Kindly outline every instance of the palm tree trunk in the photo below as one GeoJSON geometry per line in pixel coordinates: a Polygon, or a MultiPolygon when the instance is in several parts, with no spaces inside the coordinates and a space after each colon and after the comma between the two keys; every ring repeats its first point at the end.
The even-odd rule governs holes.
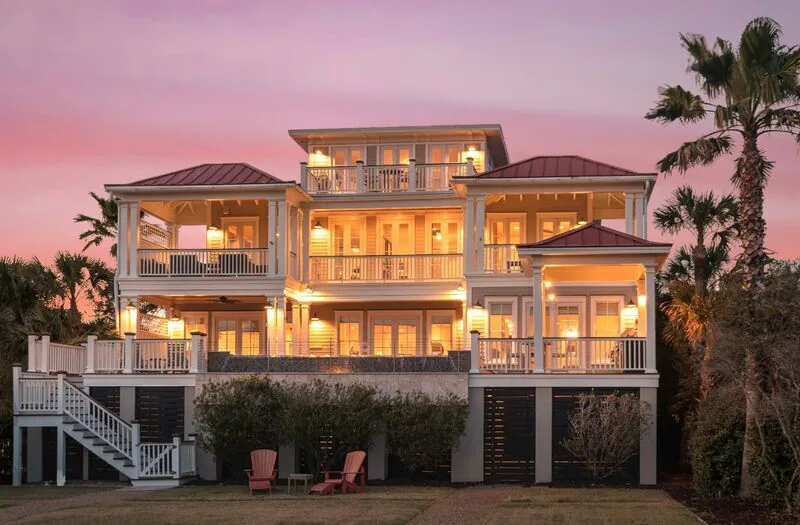
{"type": "MultiPolygon", "coordinates": [[[[693,301],[703,302],[706,295],[708,268],[708,261],[707,250],[703,243],[705,235],[703,231],[699,231],[692,254],[694,270],[695,294],[693,301]]],[[[701,400],[706,398],[710,388],[710,374],[709,367],[710,355],[706,343],[705,338],[701,337],[694,345],[694,357],[693,362],[697,364],[699,358],[699,376],[700,382],[699,389],[701,400]]],[[[702,303],[698,306],[703,307],[702,303]]]]}
{"type": "MultiPolygon", "coordinates": [[[[765,223],[763,216],[764,195],[763,190],[764,183],[759,168],[762,161],[755,134],[745,135],[741,162],[739,169],[740,215],[742,254],[742,266],[744,285],[747,295],[745,303],[748,309],[753,307],[752,293],[763,285],[764,277],[765,255],[764,251],[765,223]]],[[[756,416],[759,407],[758,384],[758,365],[755,348],[748,347],[745,356],[745,429],[740,496],[747,499],[754,494],[755,480],[751,468],[751,458],[756,452],[757,425],[756,416]]]]}

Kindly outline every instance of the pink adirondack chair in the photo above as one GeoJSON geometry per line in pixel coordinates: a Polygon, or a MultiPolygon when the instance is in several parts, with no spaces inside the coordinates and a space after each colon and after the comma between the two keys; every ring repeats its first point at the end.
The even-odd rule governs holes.
{"type": "Polygon", "coordinates": [[[276,451],[268,449],[259,449],[251,452],[251,469],[244,470],[247,475],[250,494],[251,496],[254,490],[265,490],[271,492],[277,473],[275,466],[277,455],[276,451]]]}
{"type": "Polygon", "coordinates": [[[333,485],[333,487],[339,486],[341,494],[346,494],[348,490],[358,493],[363,492],[365,484],[365,478],[364,461],[366,457],[366,452],[362,451],[354,451],[347,453],[342,471],[323,471],[324,479],[323,483],[333,485]],[[358,479],[360,475],[360,483],[358,479]]]}

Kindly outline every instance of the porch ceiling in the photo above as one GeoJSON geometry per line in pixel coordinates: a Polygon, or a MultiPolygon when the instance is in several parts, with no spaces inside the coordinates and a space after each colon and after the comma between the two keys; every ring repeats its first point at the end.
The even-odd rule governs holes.
{"type": "Polygon", "coordinates": [[[263,213],[266,208],[266,200],[254,199],[208,200],[188,200],[177,199],[173,200],[149,201],[141,202],[141,210],[162,220],[184,226],[199,225],[207,225],[209,217],[220,216],[255,216],[263,213]]]}
{"type": "Polygon", "coordinates": [[[590,282],[594,283],[613,282],[636,282],[643,278],[645,268],[640,264],[621,265],[617,264],[607,265],[587,265],[555,266],[545,265],[543,272],[545,280],[555,283],[590,282]]]}
{"type": "Polygon", "coordinates": [[[226,310],[263,308],[266,304],[266,296],[251,296],[235,295],[225,296],[203,295],[193,295],[191,296],[142,296],[142,300],[165,307],[173,307],[186,310],[192,308],[211,310],[226,310]],[[224,301],[219,297],[225,297],[224,301]]]}

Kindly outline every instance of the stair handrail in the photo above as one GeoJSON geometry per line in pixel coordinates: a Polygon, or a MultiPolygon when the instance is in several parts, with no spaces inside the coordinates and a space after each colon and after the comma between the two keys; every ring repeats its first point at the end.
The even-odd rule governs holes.
{"type": "Polygon", "coordinates": [[[63,394],[63,412],[89,430],[95,436],[121,453],[136,464],[134,452],[138,443],[134,443],[133,425],[127,422],[103,406],[87,394],[66,380],[63,375],[59,375],[59,381],[64,385],[60,390],[63,394]]]}

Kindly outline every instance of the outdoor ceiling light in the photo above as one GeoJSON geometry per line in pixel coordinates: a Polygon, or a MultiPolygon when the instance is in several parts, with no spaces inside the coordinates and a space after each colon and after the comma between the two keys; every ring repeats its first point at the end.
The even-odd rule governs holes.
{"type": "Polygon", "coordinates": [[[314,224],[313,228],[316,230],[321,230],[322,228],[322,226],[318,219],[314,224]]]}

